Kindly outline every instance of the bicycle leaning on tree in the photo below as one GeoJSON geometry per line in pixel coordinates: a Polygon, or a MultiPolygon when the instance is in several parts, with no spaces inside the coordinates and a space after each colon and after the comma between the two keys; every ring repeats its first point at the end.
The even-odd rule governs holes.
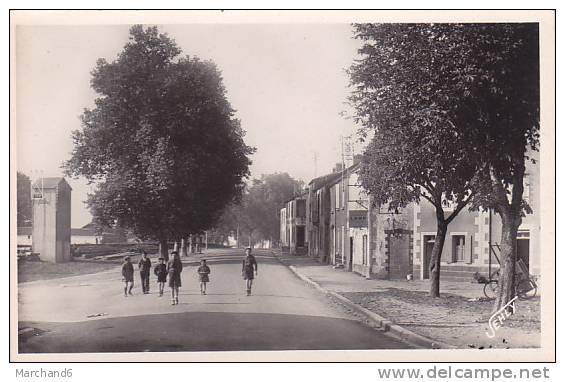
{"type": "MultiPolygon", "coordinates": [[[[530,274],[527,267],[524,263],[522,259],[518,259],[516,263],[516,271],[515,290],[514,295],[521,299],[528,299],[536,296],[538,286],[536,282],[536,277],[530,274]]],[[[498,292],[499,278],[500,274],[498,269],[490,274],[488,279],[484,283],[483,291],[485,296],[488,298],[496,298],[498,292]]]]}

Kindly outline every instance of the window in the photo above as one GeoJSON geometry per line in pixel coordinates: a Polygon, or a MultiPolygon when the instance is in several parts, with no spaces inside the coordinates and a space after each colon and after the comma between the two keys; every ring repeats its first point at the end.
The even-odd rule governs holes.
{"type": "Polygon", "coordinates": [[[299,199],[297,200],[296,201],[296,216],[304,218],[306,215],[306,201],[303,199],[299,199]]]}
{"type": "Polygon", "coordinates": [[[339,183],[337,183],[335,187],[335,201],[336,201],[335,205],[335,209],[336,209],[340,208],[341,204],[341,188],[339,183]]]}
{"type": "Polygon", "coordinates": [[[465,261],[465,235],[452,235],[452,261],[455,262],[460,262],[465,261]]]}

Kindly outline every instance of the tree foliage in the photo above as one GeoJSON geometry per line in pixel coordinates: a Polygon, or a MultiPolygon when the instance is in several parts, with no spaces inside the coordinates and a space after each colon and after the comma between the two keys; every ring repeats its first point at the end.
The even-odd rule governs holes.
{"type": "Polygon", "coordinates": [[[430,263],[431,296],[439,296],[439,276],[442,250],[448,225],[468,203],[472,195],[472,180],[479,164],[475,150],[453,126],[458,117],[453,108],[456,93],[453,88],[458,81],[445,79],[451,74],[457,72],[452,55],[455,46],[446,41],[448,34],[444,26],[409,24],[356,25],[356,37],[366,42],[360,50],[361,59],[354,63],[350,71],[354,91],[351,98],[356,110],[362,136],[373,130],[374,135],[365,152],[365,160],[361,170],[362,185],[373,195],[373,200],[380,205],[388,204],[391,210],[424,199],[428,200],[436,210],[437,232],[430,263]],[[447,203],[453,204],[453,211],[446,217],[444,209],[447,203]]]}
{"type": "MultiPolygon", "coordinates": [[[[425,196],[436,208],[439,226],[443,215],[440,202],[441,197],[455,201],[455,212],[473,196],[473,208],[491,208],[502,216],[503,226],[503,259],[510,259],[508,266],[502,265],[502,271],[514,277],[515,233],[520,215],[529,209],[522,199],[524,170],[528,152],[537,150],[539,125],[539,53],[537,24],[359,24],[354,26],[356,37],[365,43],[359,52],[361,56],[353,65],[350,71],[354,91],[351,100],[355,107],[362,137],[367,137],[369,132],[376,131],[366,153],[367,165],[363,171],[364,183],[380,203],[390,201],[393,205],[402,205],[425,196]]],[[[512,279],[507,286],[500,289],[512,290],[512,279]]]]}
{"type": "Polygon", "coordinates": [[[262,174],[260,178],[252,180],[251,184],[245,192],[240,202],[229,207],[225,211],[222,217],[220,227],[224,230],[235,231],[239,226],[239,230],[256,239],[273,240],[279,237],[279,213],[285,202],[292,197],[304,187],[303,182],[295,179],[286,173],[262,174]]]}
{"type": "Polygon", "coordinates": [[[28,227],[32,225],[32,218],[31,187],[31,182],[29,177],[23,173],[18,171],[17,174],[17,221],[18,227],[28,227]]]}
{"type": "Polygon", "coordinates": [[[87,203],[96,219],[104,225],[118,225],[132,229],[138,236],[156,238],[162,240],[179,238],[208,228],[215,224],[223,208],[241,192],[244,178],[248,177],[250,161],[248,157],[254,150],[243,142],[244,133],[227,99],[220,72],[211,61],[201,61],[198,57],[181,56],[181,51],[174,41],[165,34],[160,34],[156,27],[144,28],[138,25],[130,28],[130,39],[115,61],[98,60],[92,74],[91,86],[99,94],[93,109],[85,109],[81,119],[83,128],[73,132],[74,147],[71,158],[65,164],[67,173],[74,176],[84,175],[89,181],[98,183],[96,192],[89,196],[87,203]]]}
{"type": "Polygon", "coordinates": [[[474,28],[469,41],[474,50],[470,60],[473,64],[468,73],[470,92],[465,94],[463,102],[468,115],[474,116],[475,128],[468,130],[467,139],[480,146],[481,159],[484,164],[478,174],[476,183],[477,195],[474,201],[474,208],[492,208],[502,218],[501,257],[501,264],[498,294],[494,308],[494,312],[507,304],[515,296],[517,248],[517,233],[524,214],[533,212],[523,197],[527,161],[535,165],[532,153],[539,150],[540,109],[539,62],[539,26],[533,23],[518,24],[498,24],[474,28]]]}

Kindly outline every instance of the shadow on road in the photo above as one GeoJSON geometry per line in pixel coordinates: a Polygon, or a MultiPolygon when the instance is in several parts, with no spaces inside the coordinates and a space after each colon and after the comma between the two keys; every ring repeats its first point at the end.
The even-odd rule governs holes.
{"type": "MultiPolygon", "coordinates": [[[[208,265],[218,265],[237,264],[241,265],[244,257],[242,256],[233,256],[227,257],[202,257],[202,259],[206,259],[208,265]]],[[[278,260],[272,257],[266,257],[255,256],[260,268],[261,264],[281,264],[278,260]]],[[[188,266],[196,266],[200,265],[200,258],[196,259],[192,259],[182,258],[183,265],[188,266]]]]}
{"type": "MultiPolygon", "coordinates": [[[[248,297],[272,297],[285,298],[304,299],[308,299],[307,297],[299,296],[280,295],[266,294],[252,294],[252,295],[248,297]]],[[[244,293],[207,293],[206,296],[242,296],[247,297],[244,293]]],[[[179,296],[201,296],[201,294],[199,293],[187,293],[179,292],[179,296]]]]}
{"type": "Polygon", "coordinates": [[[251,313],[191,312],[100,319],[92,321],[71,323],[30,323],[20,322],[20,326],[39,327],[43,334],[19,341],[19,353],[139,352],[144,351],[160,352],[169,351],[218,351],[263,350],[399,349],[407,348],[407,345],[382,333],[351,320],[325,317],[282,314],[251,313]]]}

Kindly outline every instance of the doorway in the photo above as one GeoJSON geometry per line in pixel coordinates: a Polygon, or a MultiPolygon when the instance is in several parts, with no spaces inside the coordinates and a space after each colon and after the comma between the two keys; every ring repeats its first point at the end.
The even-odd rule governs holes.
{"type": "Polygon", "coordinates": [[[422,273],[422,279],[429,279],[429,268],[431,256],[433,248],[435,241],[435,235],[423,235],[423,251],[422,268],[423,266],[422,273]]]}
{"type": "Polygon", "coordinates": [[[411,235],[411,231],[398,229],[396,230],[385,230],[385,234],[387,235],[388,247],[389,273],[389,279],[406,279],[407,275],[412,273],[412,262],[410,250],[411,235]]]}
{"type": "Polygon", "coordinates": [[[451,261],[454,262],[463,262],[465,259],[465,235],[453,235],[451,236],[452,242],[452,257],[451,261]]]}
{"type": "Polygon", "coordinates": [[[298,226],[296,228],[296,232],[297,242],[296,244],[297,248],[303,248],[305,245],[305,227],[303,226],[298,226]]]}

